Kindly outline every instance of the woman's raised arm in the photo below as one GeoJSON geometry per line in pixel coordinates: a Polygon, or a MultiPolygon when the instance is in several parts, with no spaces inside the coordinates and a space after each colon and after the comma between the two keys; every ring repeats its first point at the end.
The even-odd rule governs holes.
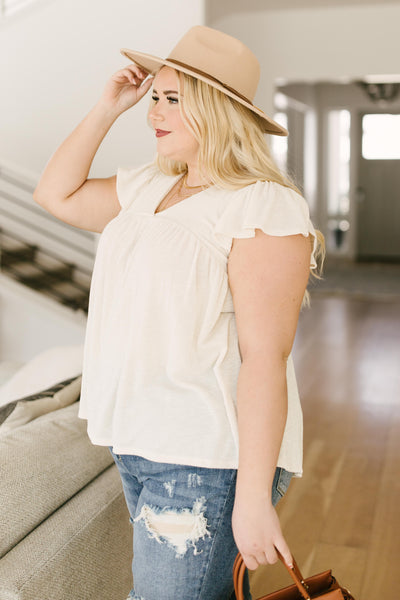
{"type": "Polygon", "coordinates": [[[115,176],[103,179],[87,179],[93,159],[102,141],[114,122],[122,113],[136,104],[151,87],[152,78],[146,79],[147,73],[133,64],[113,74],[107,83],[103,93],[98,102],[83,120],[65,140],[56,151],[47,164],[33,195],[34,200],[58,219],[80,228],[98,232],[102,231],[107,223],[119,213],[120,207],[116,193],[115,176]]]}

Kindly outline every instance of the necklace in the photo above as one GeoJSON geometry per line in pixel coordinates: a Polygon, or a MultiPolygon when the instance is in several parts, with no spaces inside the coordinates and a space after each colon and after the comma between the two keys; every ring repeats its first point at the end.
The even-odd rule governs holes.
{"type": "Polygon", "coordinates": [[[209,184],[194,186],[189,186],[185,183],[187,178],[187,172],[183,177],[182,176],[174,187],[164,198],[161,202],[156,210],[156,213],[161,212],[166,209],[196,193],[198,193],[194,190],[203,190],[209,187],[209,184]]]}
{"type": "Polygon", "coordinates": [[[198,189],[200,188],[205,189],[210,186],[208,185],[210,184],[204,184],[193,186],[189,186],[187,183],[187,179],[188,173],[186,173],[182,178],[182,183],[185,188],[190,190],[194,189],[198,189]]]}

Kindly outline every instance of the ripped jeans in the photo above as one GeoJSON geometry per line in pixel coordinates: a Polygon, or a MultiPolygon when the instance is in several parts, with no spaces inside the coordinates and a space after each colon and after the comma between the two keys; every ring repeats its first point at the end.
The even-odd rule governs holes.
{"type": "MultiPolygon", "coordinates": [[[[238,551],[232,533],[231,520],[234,502],[237,470],[233,469],[217,469],[153,462],[135,455],[117,455],[111,452],[121,476],[126,501],[134,528],[133,545],[134,557],[132,564],[134,587],[128,598],[135,600],[234,600],[232,571],[234,560],[238,551]]],[[[272,499],[274,506],[287,490],[292,474],[277,467],[273,485],[272,499]]],[[[251,600],[247,575],[245,581],[245,599],[251,600]]]]}

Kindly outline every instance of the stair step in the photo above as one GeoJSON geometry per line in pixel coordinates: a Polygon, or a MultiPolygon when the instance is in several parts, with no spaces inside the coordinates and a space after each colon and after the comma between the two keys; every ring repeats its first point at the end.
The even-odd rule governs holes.
{"type": "Polygon", "coordinates": [[[0,259],[0,264],[2,272],[23,284],[75,310],[82,310],[87,312],[88,306],[91,274],[79,271],[74,264],[64,262],[60,259],[48,254],[33,244],[25,244],[20,241],[15,241],[12,237],[1,232],[0,259]]]}
{"type": "Polygon", "coordinates": [[[36,289],[40,289],[48,287],[52,287],[60,283],[68,282],[71,280],[73,272],[73,268],[67,267],[62,267],[52,270],[40,271],[39,273],[32,275],[19,275],[19,280],[24,284],[36,289]]]}
{"type": "Polygon", "coordinates": [[[22,247],[11,249],[3,249],[1,253],[1,262],[2,266],[9,266],[15,263],[28,261],[32,263],[35,259],[36,254],[38,249],[37,246],[31,245],[27,245],[22,247]]]}

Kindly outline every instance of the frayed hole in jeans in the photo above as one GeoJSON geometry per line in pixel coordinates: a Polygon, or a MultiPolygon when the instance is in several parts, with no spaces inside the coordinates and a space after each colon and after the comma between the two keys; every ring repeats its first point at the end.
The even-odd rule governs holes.
{"type": "Polygon", "coordinates": [[[143,521],[145,525],[150,537],[154,539],[161,544],[166,543],[175,550],[177,559],[183,557],[186,553],[189,547],[193,547],[195,556],[200,552],[195,544],[210,534],[207,528],[207,520],[204,514],[205,504],[205,499],[201,498],[195,501],[192,509],[187,508],[180,510],[176,510],[168,508],[160,510],[154,509],[147,505],[143,505],[139,515],[134,520],[134,522],[143,521]]]}

